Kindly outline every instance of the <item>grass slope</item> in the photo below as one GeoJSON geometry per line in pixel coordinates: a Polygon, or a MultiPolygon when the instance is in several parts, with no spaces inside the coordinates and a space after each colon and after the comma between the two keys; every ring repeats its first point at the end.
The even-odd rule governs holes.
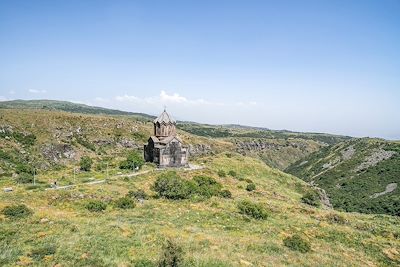
{"type": "Polygon", "coordinates": [[[342,141],[350,139],[351,137],[326,134],[314,133],[303,133],[287,131],[280,131],[254,127],[249,127],[237,125],[230,125],[220,126],[196,124],[194,123],[182,123],[177,126],[183,130],[197,136],[203,136],[209,138],[225,140],[236,144],[236,151],[244,155],[261,158],[267,165],[283,170],[295,162],[304,158],[314,152],[325,146],[335,144],[342,141]]]}
{"type": "Polygon", "coordinates": [[[9,101],[0,101],[0,108],[7,109],[33,109],[56,110],[76,113],[91,114],[96,114],[119,115],[127,115],[136,116],[148,119],[151,119],[155,117],[142,113],[136,113],[117,110],[104,108],[100,107],[90,106],[83,104],[74,103],[66,101],[52,100],[13,100],[9,101]]]}
{"type": "MultiPolygon", "coordinates": [[[[34,109],[0,109],[0,176],[7,177],[14,174],[18,164],[33,166],[40,170],[52,170],[62,169],[78,163],[80,158],[85,155],[89,156],[95,160],[95,167],[104,168],[104,163],[108,162],[112,168],[131,150],[142,150],[144,144],[152,133],[153,127],[151,122],[134,116],[121,116],[78,114],[65,112],[34,109]]],[[[208,153],[230,149],[234,145],[220,140],[212,140],[202,137],[195,136],[179,130],[180,135],[186,143],[190,144],[201,153],[208,153]]]]}
{"type": "MultiPolygon", "coordinates": [[[[400,238],[399,217],[350,214],[310,207],[299,201],[308,187],[303,181],[267,166],[258,160],[234,154],[221,154],[197,159],[198,164],[204,163],[207,169],[192,171],[178,170],[178,174],[188,180],[197,175],[205,175],[213,177],[232,193],[233,199],[214,197],[205,200],[193,199],[175,201],[155,198],[151,186],[160,172],[146,166],[150,173],[129,178],[111,177],[107,183],[80,187],[65,191],[44,191],[40,189],[28,190],[26,186],[18,185],[10,178],[3,180],[3,186],[15,186],[15,191],[11,193],[0,193],[0,209],[11,204],[26,203],[35,214],[25,219],[12,220],[0,215],[0,266],[26,265],[45,266],[129,266],[156,266],[166,239],[174,239],[183,250],[184,256],[183,266],[278,266],[286,265],[297,266],[394,266],[399,264],[400,238]],[[125,195],[131,189],[142,189],[152,197],[132,209],[126,210],[117,209],[110,203],[104,212],[92,213],[85,209],[86,201],[95,199],[107,203],[125,195]],[[256,220],[239,214],[237,205],[242,199],[261,204],[267,210],[268,216],[266,220],[256,220]],[[284,239],[296,234],[300,236],[311,246],[311,251],[304,253],[293,251],[284,245],[284,239]],[[243,179],[251,179],[258,189],[252,192],[245,191],[247,182],[243,179]],[[216,174],[221,171],[236,171],[236,177],[229,176],[221,177],[216,174]]],[[[40,175],[41,180],[51,179],[51,172],[40,175]]]]}
{"type": "Polygon", "coordinates": [[[334,207],[347,211],[355,211],[367,213],[385,213],[400,216],[400,144],[397,142],[391,142],[382,140],[365,138],[363,139],[355,139],[340,143],[334,146],[325,148],[296,163],[289,167],[286,171],[304,179],[305,181],[314,183],[326,190],[334,207]],[[390,192],[378,196],[373,194],[384,192],[386,188],[389,184],[397,184],[397,188],[390,192]]]}

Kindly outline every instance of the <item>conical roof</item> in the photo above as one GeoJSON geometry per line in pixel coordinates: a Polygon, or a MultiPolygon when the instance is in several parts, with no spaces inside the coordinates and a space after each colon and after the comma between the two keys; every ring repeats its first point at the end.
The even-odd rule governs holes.
{"type": "Polygon", "coordinates": [[[162,123],[166,124],[171,123],[175,124],[176,122],[171,115],[166,112],[166,110],[164,110],[159,117],[154,120],[153,122],[156,123],[157,123],[157,122],[161,124],[162,123]]]}

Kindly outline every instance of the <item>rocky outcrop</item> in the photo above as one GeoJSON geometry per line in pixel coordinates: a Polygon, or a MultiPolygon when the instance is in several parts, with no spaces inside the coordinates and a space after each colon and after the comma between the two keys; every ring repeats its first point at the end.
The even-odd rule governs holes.
{"type": "Polygon", "coordinates": [[[192,156],[199,156],[209,154],[213,151],[210,145],[204,144],[194,144],[196,145],[189,144],[189,155],[192,156]]]}
{"type": "Polygon", "coordinates": [[[394,151],[387,151],[381,148],[373,150],[372,154],[364,159],[364,161],[353,170],[356,172],[358,172],[363,171],[371,167],[375,166],[380,162],[388,159],[395,155],[397,153],[394,151]]]}
{"type": "Polygon", "coordinates": [[[397,187],[397,183],[391,183],[389,184],[388,184],[383,192],[376,193],[370,196],[370,198],[376,198],[383,195],[393,192],[397,187]]]}
{"type": "Polygon", "coordinates": [[[131,140],[125,139],[123,139],[119,141],[118,140],[117,145],[124,148],[130,148],[139,149],[143,148],[142,144],[138,144],[131,140]]]}
{"type": "Polygon", "coordinates": [[[43,157],[52,162],[57,163],[61,161],[59,160],[66,159],[72,159],[76,156],[76,152],[74,151],[72,146],[67,144],[51,144],[44,146],[41,150],[43,157]]]}
{"type": "Polygon", "coordinates": [[[245,141],[235,141],[235,144],[237,148],[237,152],[242,153],[244,153],[248,151],[253,151],[274,150],[279,150],[285,148],[290,147],[304,151],[308,149],[308,146],[304,143],[303,142],[291,141],[281,142],[283,143],[270,142],[266,140],[256,139],[257,140],[245,141]]]}

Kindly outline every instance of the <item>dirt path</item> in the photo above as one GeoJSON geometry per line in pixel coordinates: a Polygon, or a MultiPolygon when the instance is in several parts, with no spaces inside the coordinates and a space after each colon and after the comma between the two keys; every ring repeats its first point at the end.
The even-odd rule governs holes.
{"type": "MultiPolygon", "coordinates": [[[[107,178],[102,180],[97,180],[84,183],[77,184],[64,186],[58,186],[50,188],[44,189],[47,190],[58,190],[67,189],[88,185],[93,185],[100,184],[106,182],[107,178]]],[[[146,174],[149,173],[154,170],[146,170],[144,171],[127,174],[120,174],[109,177],[108,179],[116,179],[124,177],[133,177],[146,174]]],[[[189,163],[189,167],[185,168],[182,170],[189,171],[204,169],[206,167],[190,164],[189,163]]],[[[153,171],[164,171],[169,169],[156,169],[153,171]]],[[[88,178],[90,179],[94,179],[93,176],[92,178],[88,178]]]]}

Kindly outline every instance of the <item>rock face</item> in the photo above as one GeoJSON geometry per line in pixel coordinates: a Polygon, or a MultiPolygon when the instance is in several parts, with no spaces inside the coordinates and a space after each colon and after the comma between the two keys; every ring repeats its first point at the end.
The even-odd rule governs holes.
{"type": "Polygon", "coordinates": [[[378,193],[373,194],[373,195],[369,197],[371,198],[376,198],[383,195],[393,192],[397,187],[397,183],[391,183],[387,185],[385,191],[378,193]]]}
{"type": "Polygon", "coordinates": [[[137,149],[142,148],[142,146],[138,144],[131,140],[125,139],[123,139],[119,141],[118,140],[117,145],[118,145],[125,148],[133,148],[137,149]]]}
{"type": "Polygon", "coordinates": [[[202,144],[194,144],[196,145],[189,144],[189,155],[192,156],[199,156],[209,154],[213,151],[210,145],[202,144]]]}
{"type": "Polygon", "coordinates": [[[65,158],[68,159],[73,159],[76,155],[76,154],[71,145],[65,144],[51,144],[44,146],[42,149],[42,153],[45,158],[50,161],[57,163],[61,160],[65,158]]]}
{"type": "Polygon", "coordinates": [[[364,161],[358,166],[353,170],[356,172],[357,172],[365,170],[369,168],[370,167],[375,166],[380,162],[388,159],[397,153],[394,151],[387,151],[381,148],[377,149],[375,149],[370,156],[366,157],[364,161]]]}
{"type": "Polygon", "coordinates": [[[287,141],[283,143],[267,142],[269,141],[259,139],[258,140],[246,141],[237,141],[235,142],[237,149],[238,153],[245,153],[248,151],[262,151],[267,149],[278,150],[289,147],[306,150],[308,146],[303,143],[294,141],[287,141]]]}

